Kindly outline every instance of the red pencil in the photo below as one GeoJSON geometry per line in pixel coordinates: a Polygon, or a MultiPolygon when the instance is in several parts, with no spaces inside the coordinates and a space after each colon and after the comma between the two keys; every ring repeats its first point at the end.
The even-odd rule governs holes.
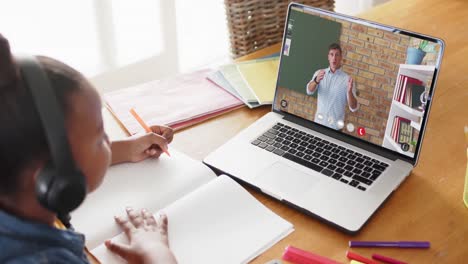
{"type": "Polygon", "coordinates": [[[370,264],[379,264],[379,263],[371,259],[366,258],[356,253],[352,252],[348,250],[346,254],[346,255],[349,259],[358,261],[363,263],[370,264]]]}

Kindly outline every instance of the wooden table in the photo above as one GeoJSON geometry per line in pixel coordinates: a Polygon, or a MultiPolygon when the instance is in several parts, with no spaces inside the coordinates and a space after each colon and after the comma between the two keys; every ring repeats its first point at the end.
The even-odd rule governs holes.
{"type": "MultiPolygon", "coordinates": [[[[256,259],[252,263],[264,263],[273,259],[280,259],[285,246],[291,245],[323,255],[341,262],[348,262],[345,256],[349,239],[362,240],[427,240],[431,242],[431,248],[427,250],[395,249],[355,249],[354,251],[369,257],[373,252],[391,256],[412,263],[468,263],[468,209],[463,205],[462,197],[465,172],[467,161],[463,127],[468,124],[468,0],[412,0],[394,0],[359,15],[363,18],[439,37],[445,40],[447,45],[422,150],[418,165],[410,176],[388,200],[357,236],[349,236],[315,219],[298,212],[264,195],[251,190],[254,196],[275,212],[293,224],[296,231],[278,243],[256,259]]],[[[176,133],[173,146],[195,158],[201,160],[215,149],[270,110],[270,107],[262,107],[252,110],[246,107],[176,133]]],[[[116,124],[106,124],[112,137],[123,133],[116,124]]],[[[249,57],[260,57],[259,53],[268,54],[279,50],[280,45],[275,45],[249,57]]]]}

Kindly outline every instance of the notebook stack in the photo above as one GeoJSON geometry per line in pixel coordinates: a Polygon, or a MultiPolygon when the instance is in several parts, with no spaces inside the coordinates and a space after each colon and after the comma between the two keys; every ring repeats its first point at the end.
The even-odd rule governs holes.
{"type": "Polygon", "coordinates": [[[273,57],[247,61],[220,66],[218,70],[208,75],[208,79],[224,89],[243,102],[250,108],[259,107],[257,106],[272,104],[275,92],[279,63],[279,59],[278,55],[273,57]]]}

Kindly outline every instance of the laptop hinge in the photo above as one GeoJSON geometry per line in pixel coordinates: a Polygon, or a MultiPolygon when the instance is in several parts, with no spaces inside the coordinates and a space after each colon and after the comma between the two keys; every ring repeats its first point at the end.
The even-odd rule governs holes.
{"type": "Polygon", "coordinates": [[[383,148],[353,137],[338,131],[328,128],[322,126],[315,123],[293,115],[282,112],[282,114],[285,114],[283,119],[310,129],[322,134],[329,136],[357,147],[368,151],[394,161],[400,159],[405,161],[411,163],[411,159],[405,160],[401,156],[394,154],[387,150],[383,148]]]}

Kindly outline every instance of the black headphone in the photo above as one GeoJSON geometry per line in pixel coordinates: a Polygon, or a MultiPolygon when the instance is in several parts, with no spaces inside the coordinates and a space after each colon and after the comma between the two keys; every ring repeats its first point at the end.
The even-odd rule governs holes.
{"type": "Polygon", "coordinates": [[[41,121],[44,130],[50,153],[50,159],[41,171],[37,177],[35,186],[37,198],[41,205],[57,214],[60,219],[67,217],[70,212],[78,207],[83,201],[86,195],[86,180],[82,172],[76,165],[73,159],[68,140],[65,127],[65,121],[63,111],[59,106],[57,99],[50,82],[40,64],[35,57],[25,57],[17,59],[22,78],[24,84],[30,92],[41,121]]]}

